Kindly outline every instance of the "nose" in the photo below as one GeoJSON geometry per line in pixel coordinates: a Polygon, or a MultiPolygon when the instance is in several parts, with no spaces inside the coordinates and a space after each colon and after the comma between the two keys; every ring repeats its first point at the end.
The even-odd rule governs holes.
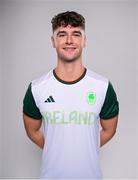
{"type": "Polygon", "coordinates": [[[73,42],[72,36],[70,35],[68,35],[66,39],[66,44],[72,44],[73,42]]]}

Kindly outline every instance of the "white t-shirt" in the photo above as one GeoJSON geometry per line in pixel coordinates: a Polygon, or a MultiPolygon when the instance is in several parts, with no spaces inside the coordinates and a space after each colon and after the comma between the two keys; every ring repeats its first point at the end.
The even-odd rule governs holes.
{"type": "Polygon", "coordinates": [[[117,98],[114,90],[110,82],[105,78],[86,68],[81,77],[75,81],[70,82],[66,82],[60,79],[56,74],[54,70],[52,70],[40,78],[31,82],[24,98],[23,112],[29,116],[35,118],[36,120],[42,118],[44,125],[45,142],[43,151],[41,171],[41,178],[48,179],[101,179],[102,175],[100,165],[99,155],[100,139],[99,123],[100,118],[107,120],[117,115],[119,110],[117,98]]]}

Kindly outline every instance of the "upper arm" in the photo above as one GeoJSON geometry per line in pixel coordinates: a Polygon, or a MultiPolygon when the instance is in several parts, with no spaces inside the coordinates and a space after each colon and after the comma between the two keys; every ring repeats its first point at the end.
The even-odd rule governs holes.
{"type": "Polygon", "coordinates": [[[31,117],[30,117],[24,113],[23,114],[24,125],[27,133],[28,134],[32,132],[34,132],[40,129],[42,123],[42,119],[35,119],[31,117]]]}
{"type": "Polygon", "coordinates": [[[35,132],[40,129],[42,121],[42,116],[40,111],[38,107],[37,106],[32,90],[32,84],[31,82],[26,92],[25,96],[23,100],[23,116],[24,124],[27,134],[29,134],[35,132]]]}
{"type": "Polygon", "coordinates": [[[112,131],[110,132],[115,132],[117,126],[118,120],[119,109],[119,105],[115,91],[111,83],[109,81],[108,88],[106,94],[106,96],[100,113],[100,122],[103,129],[103,130],[112,131]]]}
{"type": "Polygon", "coordinates": [[[101,119],[111,119],[118,115],[119,111],[119,104],[117,98],[117,96],[113,87],[111,83],[109,82],[105,98],[103,105],[101,109],[100,116],[101,119]]]}
{"type": "Polygon", "coordinates": [[[101,117],[100,122],[100,123],[102,127],[103,130],[113,133],[117,132],[116,131],[118,120],[118,115],[116,115],[116,116],[109,119],[102,119],[101,117]]]}
{"type": "Polygon", "coordinates": [[[32,91],[32,85],[31,82],[26,92],[25,96],[23,100],[23,113],[27,115],[27,116],[32,118],[33,119],[41,119],[42,117],[41,113],[36,103],[33,92],[32,91]]]}

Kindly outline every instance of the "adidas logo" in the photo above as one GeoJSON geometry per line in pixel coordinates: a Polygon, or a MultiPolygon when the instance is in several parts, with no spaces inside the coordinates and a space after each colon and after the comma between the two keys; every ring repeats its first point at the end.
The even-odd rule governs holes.
{"type": "Polygon", "coordinates": [[[45,103],[54,102],[55,102],[55,101],[52,96],[49,96],[45,101],[45,103]]]}

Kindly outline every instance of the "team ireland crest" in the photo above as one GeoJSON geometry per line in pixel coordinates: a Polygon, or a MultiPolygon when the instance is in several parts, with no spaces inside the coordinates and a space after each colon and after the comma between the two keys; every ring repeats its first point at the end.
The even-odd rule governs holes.
{"type": "Polygon", "coordinates": [[[95,103],[96,99],[96,93],[94,92],[88,92],[87,95],[87,102],[92,105],[93,104],[95,103]]]}

